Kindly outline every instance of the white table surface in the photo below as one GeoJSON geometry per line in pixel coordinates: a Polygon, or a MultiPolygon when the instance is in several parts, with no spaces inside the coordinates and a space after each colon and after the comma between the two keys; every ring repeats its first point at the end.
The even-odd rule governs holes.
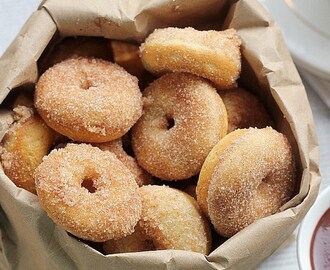
{"type": "MultiPolygon", "coordinates": [[[[16,35],[28,17],[38,7],[40,0],[0,0],[0,55],[1,55],[16,35]]],[[[304,81],[316,124],[320,147],[320,168],[322,176],[321,191],[330,183],[330,111],[323,101],[319,97],[308,84],[304,81]]],[[[286,241],[280,249],[262,263],[261,263],[257,269],[270,270],[294,270],[299,269],[296,256],[296,239],[297,229],[294,234],[286,241]]]]}

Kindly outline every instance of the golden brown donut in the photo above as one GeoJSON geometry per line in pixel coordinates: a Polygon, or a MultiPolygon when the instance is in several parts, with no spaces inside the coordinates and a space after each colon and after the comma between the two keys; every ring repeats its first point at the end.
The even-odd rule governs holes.
{"type": "Polygon", "coordinates": [[[1,143],[1,163],[5,173],[17,186],[25,189],[36,194],[35,183],[33,176],[34,171],[41,162],[43,157],[48,154],[57,135],[55,131],[48,127],[35,111],[31,108],[28,108],[24,106],[17,106],[14,110],[14,119],[16,120],[9,129],[5,135],[1,143]]]}
{"type": "Polygon", "coordinates": [[[237,88],[224,91],[218,91],[225,105],[227,111],[228,119],[228,134],[238,128],[247,128],[252,127],[263,128],[267,126],[271,126],[272,122],[268,113],[260,101],[251,93],[241,88],[237,88]]]}
{"type": "Polygon", "coordinates": [[[141,46],[141,57],[143,64],[148,71],[157,74],[161,74],[169,72],[188,72],[205,78],[211,80],[219,89],[227,89],[235,87],[241,68],[241,62],[240,47],[241,41],[234,29],[230,29],[223,31],[216,31],[212,30],[206,31],[199,31],[189,27],[183,29],[170,27],[165,29],[157,29],[151,34],[147,38],[141,46]]]}
{"type": "Polygon", "coordinates": [[[89,57],[100,58],[106,60],[112,60],[112,56],[110,44],[110,41],[107,39],[99,37],[86,37],[81,36],[77,37],[67,37],[62,40],[50,51],[40,60],[40,66],[43,71],[52,66],[64,60],[82,57],[89,57]]]}
{"type": "Polygon", "coordinates": [[[138,223],[135,228],[134,232],[132,234],[120,239],[115,240],[111,240],[104,242],[103,246],[103,250],[104,250],[106,254],[125,253],[132,252],[136,252],[156,250],[156,248],[151,238],[146,235],[144,231],[139,225],[139,223],[138,223]]]}
{"type": "Polygon", "coordinates": [[[114,62],[125,69],[126,71],[140,79],[142,79],[142,76],[144,72],[145,71],[139,55],[139,47],[136,45],[121,41],[112,41],[111,44],[114,60],[114,62]]]}
{"type": "Polygon", "coordinates": [[[80,238],[96,242],[102,242],[111,239],[116,239],[124,237],[132,233],[141,215],[141,202],[138,190],[138,186],[129,170],[119,161],[113,153],[85,144],[68,144],[65,148],[54,150],[47,156],[43,160],[35,172],[36,187],[38,196],[42,206],[49,216],[56,223],[72,234],[80,238]]]}
{"type": "Polygon", "coordinates": [[[229,134],[218,143],[212,150],[206,159],[202,168],[197,186],[197,200],[203,211],[207,213],[217,232],[226,237],[230,237],[256,220],[269,215],[276,213],[282,205],[290,199],[293,194],[296,179],[295,172],[295,164],[291,147],[286,137],[282,134],[269,127],[262,129],[247,129],[237,130],[229,134]]]}
{"type": "Polygon", "coordinates": [[[94,145],[98,147],[102,150],[105,151],[109,151],[115,154],[118,159],[126,166],[135,177],[136,182],[139,186],[151,184],[152,182],[152,178],[150,174],[149,174],[139,166],[135,158],[134,158],[130,156],[124,151],[123,146],[122,138],[120,138],[113,141],[97,144],[94,145]]]}
{"type": "Polygon", "coordinates": [[[133,149],[139,164],[152,175],[165,180],[173,180],[186,179],[198,173],[206,157],[215,144],[227,133],[227,119],[225,107],[220,97],[212,86],[205,80],[194,75],[185,73],[169,73],[156,80],[143,92],[144,100],[144,113],[132,130],[132,143],[133,149]]]}
{"type": "Polygon", "coordinates": [[[107,253],[126,252],[132,252],[150,250],[176,249],[181,250],[188,250],[205,254],[210,253],[211,241],[211,236],[209,224],[199,208],[197,202],[190,196],[184,192],[165,186],[150,185],[141,187],[140,191],[142,202],[142,215],[135,232],[127,238],[119,239],[115,241],[110,241],[104,244],[104,248],[107,253]]]}
{"type": "Polygon", "coordinates": [[[142,113],[142,104],[141,95],[136,78],[117,65],[100,59],[92,59],[80,58],[67,60],[60,63],[47,70],[40,78],[37,84],[35,94],[35,106],[41,116],[48,125],[60,133],[76,141],[100,143],[112,140],[120,137],[128,131],[140,117],[142,113]]]}

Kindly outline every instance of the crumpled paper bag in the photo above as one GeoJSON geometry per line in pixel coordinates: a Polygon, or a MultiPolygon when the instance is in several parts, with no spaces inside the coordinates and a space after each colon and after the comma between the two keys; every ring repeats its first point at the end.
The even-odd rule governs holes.
{"type": "MultiPolygon", "coordinates": [[[[38,79],[38,60],[47,46],[64,36],[101,36],[113,39],[142,41],[155,28],[171,26],[191,26],[206,29],[234,27],[242,39],[242,72],[240,81],[249,89],[258,93],[261,97],[275,120],[277,130],[287,135],[296,154],[299,176],[296,196],[281,208],[279,213],[257,221],[229,239],[207,256],[194,252],[170,250],[120,254],[104,255],[71,236],[52,221],[41,208],[37,196],[15,186],[0,169],[0,269],[80,269],[247,269],[253,268],[278,248],[300,222],[316,198],[320,180],[318,160],[318,145],[311,111],[304,88],[278,28],[267,13],[256,0],[227,1],[223,0],[194,0],[190,1],[178,0],[142,0],[138,1],[120,0],[107,1],[55,0],[46,0],[41,3],[38,10],[31,16],[0,60],[0,98],[2,102],[11,90],[23,85],[35,83],[38,79]]],[[[10,112],[0,111],[0,138],[5,133],[11,120],[10,112]]]]}

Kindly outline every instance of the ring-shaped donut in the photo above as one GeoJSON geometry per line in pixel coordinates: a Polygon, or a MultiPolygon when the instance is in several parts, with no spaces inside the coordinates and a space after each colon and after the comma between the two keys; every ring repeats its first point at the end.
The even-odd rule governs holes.
{"type": "Polygon", "coordinates": [[[149,35],[140,48],[142,62],[147,70],[154,74],[158,75],[170,72],[186,72],[194,74],[212,81],[219,89],[229,89],[237,86],[236,81],[239,76],[241,69],[241,60],[240,47],[241,41],[234,29],[230,29],[223,31],[216,31],[212,30],[206,31],[199,31],[190,27],[184,28],[178,28],[170,27],[163,29],[157,29],[149,35]]]}
{"type": "Polygon", "coordinates": [[[96,242],[102,242],[111,239],[116,239],[124,237],[130,234],[134,231],[134,227],[140,218],[141,210],[141,202],[138,190],[138,186],[133,176],[130,172],[116,157],[113,153],[85,144],[69,144],[64,148],[54,150],[47,156],[44,159],[35,172],[36,187],[39,200],[44,209],[53,220],[67,231],[80,238],[96,242]]]}
{"type": "Polygon", "coordinates": [[[97,143],[113,140],[122,136],[132,127],[142,114],[142,96],[138,86],[138,80],[116,64],[99,59],[81,58],[66,60],[57,64],[46,71],[40,78],[36,86],[35,97],[35,106],[41,116],[48,125],[60,133],[76,141],[97,143]]]}
{"type": "Polygon", "coordinates": [[[281,206],[291,198],[295,185],[295,163],[291,147],[286,137],[282,134],[270,128],[256,129],[236,130],[225,137],[214,147],[204,162],[199,178],[196,191],[198,203],[206,214],[207,213],[211,221],[218,233],[226,237],[230,237],[256,220],[269,215],[273,214],[278,211],[281,206]]]}
{"type": "Polygon", "coordinates": [[[209,224],[194,198],[182,191],[165,186],[150,185],[141,187],[140,191],[142,203],[142,213],[140,222],[138,224],[134,233],[125,238],[116,240],[111,240],[105,243],[104,248],[107,253],[135,252],[139,251],[171,249],[188,250],[205,254],[210,253],[211,243],[211,234],[209,224]]]}
{"type": "Polygon", "coordinates": [[[186,179],[198,173],[206,157],[215,144],[227,133],[227,117],[226,110],[222,101],[215,88],[204,79],[188,73],[168,73],[156,80],[147,88],[143,91],[144,101],[144,113],[132,130],[132,143],[133,149],[139,164],[150,174],[165,180],[173,180],[186,179]]]}

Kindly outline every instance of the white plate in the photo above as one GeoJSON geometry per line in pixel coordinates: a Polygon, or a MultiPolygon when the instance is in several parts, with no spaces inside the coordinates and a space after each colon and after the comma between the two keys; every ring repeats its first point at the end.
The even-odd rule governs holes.
{"type": "Polygon", "coordinates": [[[297,65],[302,67],[313,74],[329,80],[330,78],[330,0],[259,0],[272,16],[280,27],[284,35],[287,44],[290,50],[294,60],[297,65]]]}
{"type": "Polygon", "coordinates": [[[310,246],[313,234],[316,226],[323,215],[327,210],[330,206],[330,185],[326,189],[321,192],[316,201],[309,211],[306,215],[303,221],[300,226],[297,242],[297,248],[298,262],[301,270],[312,270],[311,266],[310,253],[310,246]]]}

